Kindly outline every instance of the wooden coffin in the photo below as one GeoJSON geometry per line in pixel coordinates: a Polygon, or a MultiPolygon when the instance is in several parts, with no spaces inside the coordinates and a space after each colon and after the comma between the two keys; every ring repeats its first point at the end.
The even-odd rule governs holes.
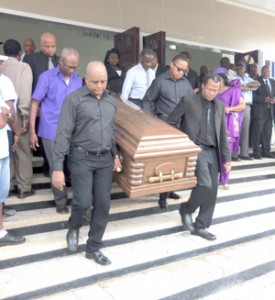
{"type": "Polygon", "coordinates": [[[122,172],[119,173],[115,172],[115,179],[120,186],[129,197],[136,197],[163,192],[178,190],[195,186],[196,184],[195,170],[197,158],[200,148],[191,141],[186,134],[167,124],[163,121],[147,113],[136,110],[126,105],[122,101],[117,100],[116,128],[115,131],[119,154],[122,161],[122,172]]]}

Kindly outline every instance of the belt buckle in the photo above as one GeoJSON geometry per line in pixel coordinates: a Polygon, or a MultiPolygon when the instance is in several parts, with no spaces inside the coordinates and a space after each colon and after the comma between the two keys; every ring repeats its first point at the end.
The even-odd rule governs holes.
{"type": "Polygon", "coordinates": [[[96,154],[97,156],[101,156],[102,154],[101,150],[100,152],[99,150],[96,154]]]}

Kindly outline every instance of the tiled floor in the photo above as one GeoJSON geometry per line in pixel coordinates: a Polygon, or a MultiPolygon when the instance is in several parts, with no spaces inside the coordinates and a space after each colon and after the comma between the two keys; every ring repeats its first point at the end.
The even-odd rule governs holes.
{"type": "MultiPolygon", "coordinates": [[[[48,179],[39,174],[34,175],[34,182],[37,186],[36,195],[23,200],[11,197],[8,204],[13,205],[19,210],[13,222],[4,223],[7,229],[16,230],[26,235],[27,243],[17,246],[0,248],[0,278],[1,286],[0,299],[26,299],[73,300],[96,299],[104,300],[167,299],[242,300],[258,299],[265,300],[274,299],[275,283],[275,228],[274,224],[275,214],[274,196],[275,192],[275,160],[265,159],[261,161],[235,162],[231,177],[231,189],[227,191],[220,188],[212,226],[209,230],[217,235],[217,240],[211,243],[182,230],[178,210],[179,202],[188,200],[189,190],[179,192],[182,197],[180,201],[170,200],[168,211],[160,211],[157,204],[158,195],[136,199],[123,198],[111,201],[111,212],[110,219],[104,239],[106,243],[102,251],[113,261],[110,266],[102,267],[84,258],[85,245],[88,229],[88,223],[81,229],[79,247],[79,251],[72,255],[67,252],[65,237],[67,230],[67,216],[55,214],[50,188],[40,189],[38,183],[48,183],[48,179]]],[[[114,184],[112,194],[120,193],[120,188],[114,184]]]]}

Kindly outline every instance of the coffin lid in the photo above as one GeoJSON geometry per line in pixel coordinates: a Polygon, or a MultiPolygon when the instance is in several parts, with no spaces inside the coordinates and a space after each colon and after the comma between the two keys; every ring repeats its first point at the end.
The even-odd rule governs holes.
{"type": "Polygon", "coordinates": [[[199,152],[200,150],[188,137],[187,135],[156,117],[142,111],[138,111],[123,103],[121,100],[117,99],[117,104],[118,110],[116,116],[116,125],[115,129],[116,141],[119,147],[129,155],[135,158],[139,158],[150,157],[193,152],[199,152]]]}

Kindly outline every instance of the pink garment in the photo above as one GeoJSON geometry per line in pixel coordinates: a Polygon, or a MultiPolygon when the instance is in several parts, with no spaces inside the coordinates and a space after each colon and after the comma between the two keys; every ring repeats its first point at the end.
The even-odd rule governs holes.
{"type": "MultiPolygon", "coordinates": [[[[232,112],[226,114],[226,124],[228,136],[228,140],[230,148],[230,153],[239,152],[239,146],[241,130],[242,118],[242,112],[232,112]]],[[[239,79],[231,81],[230,88],[222,93],[218,94],[216,98],[224,103],[225,107],[233,107],[239,104],[241,96],[243,97],[240,87],[240,83],[239,79]]],[[[220,177],[220,183],[224,185],[224,184],[228,184],[229,180],[229,173],[226,173],[224,167],[223,168],[224,162],[222,158],[222,167],[220,177]]]]}

